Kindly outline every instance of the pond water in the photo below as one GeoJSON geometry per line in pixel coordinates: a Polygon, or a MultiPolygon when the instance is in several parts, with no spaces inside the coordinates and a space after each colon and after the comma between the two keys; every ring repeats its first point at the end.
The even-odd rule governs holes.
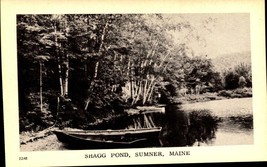
{"type": "Polygon", "coordinates": [[[253,144],[253,130],[250,129],[244,130],[237,129],[235,130],[224,129],[224,127],[219,127],[216,133],[215,139],[213,139],[210,141],[206,143],[201,143],[204,145],[244,145],[253,144]]]}
{"type": "MultiPolygon", "coordinates": [[[[159,138],[161,145],[165,147],[194,146],[202,146],[233,145],[244,145],[253,144],[253,121],[252,102],[252,98],[239,98],[235,99],[229,99],[195,103],[187,104],[167,105],[164,112],[146,112],[153,109],[144,109],[145,113],[129,116],[125,119],[117,122],[128,122],[128,128],[148,128],[152,126],[162,126],[162,131],[159,138]]],[[[116,124],[115,127],[119,127],[116,124]]]]}
{"type": "MultiPolygon", "coordinates": [[[[174,147],[191,146],[195,147],[200,146],[240,145],[248,145],[253,144],[253,121],[252,102],[252,98],[243,98],[239,99],[232,99],[211,101],[198,103],[173,105],[164,107],[150,107],[152,108],[145,107],[141,109],[143,111],[138,114],[129,114],[98,125],[98,129],[105,129],[146,128],[162,126],[162,130],[159,137],[160,143],[151,147],[174,147]]],[[[55,136],[52,137],[53,141],[48,143],[54,143],[50,149],[61,150],[67,149],[61,143],[57,141],[55,136]]],[[[42,148],[30,148],[30,144],[26,147],[32,150],[41,150],[42,148]]],[[[50,147],[46,144],[44,148],[50,147]]],[[[27,150],[25,146],[22,150],[27,150]]]]}
{"type": "MultiPolygon", "coordinates": [[[[98,128],[105,129],[146,128],[162,126],[162,131],[159,138],[162,146],[172,147],[187,146],[202,146],[209,145],[207,146],[220,145],[234,145],[253,144],[253,121],[252,102],[252,98],[238,98],[236,99],[216,100],[212,101],[186,104],[180,104],[171,106],[159,107],[156,106],[140,108],[141,112],[135,112],[140,114],[134,114],[134,112],[129,112],[129,114],[98,125],[98,128]]],[[[95,127],[91,128],[95,130],[95,127]]]]}
{"type": "Polygon", "coordinates": [[[183,104],[183,110],[189,112],[193,110],[197,111],[204,110],[209,110],[212,116],[218,120],[217,124],[215,128],[215,133],[213,137],[208,140],[200,142],[195,142],[192,146],[202,146],[209,145],[207,146],[220,145],[246,145],[253,144],[253,121],[252,102],[252,98],[242,98],[240,99],[232,99],[212,101],[200,103],[188,104],[183,104]]]}
{"type": "MultiPolygon", "coordinates": [[[[234,99],[220,100],[198,103],[177,105],[166,107],[160,107],[142,108],[143,112],[140,114],[129,114],[124,116],[102,124],[97,127],[100,129],[110,129],[141,128],[145,128],[161,126],[162,130],[160,134],[160,142],[161,146],[173,147],[186,146],[209,146],[232,145],[248,145],[253,144],[253,121],[252,102],[252,98],[243,98],[239,99],[234,99]]],[[[54,150],[66,150],[62,143],[58,141],[55,135],[52,135],[47,137],[25,145],[21,145],[21,151],[27,151],[54,150]]]]}

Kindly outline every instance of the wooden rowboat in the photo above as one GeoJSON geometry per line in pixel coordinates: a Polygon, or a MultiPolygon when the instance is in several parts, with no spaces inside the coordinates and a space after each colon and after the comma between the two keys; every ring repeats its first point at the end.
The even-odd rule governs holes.
{"type": "Polygon", "coordinates": [[[117,148],[137,148],[148,147],[159,146],[159,141],[158,139],[161,128],[150,128],[134,129],[112,130],[99,130],[77,131],[72,131],[56,130],[52,132],[56,135],[59,141],[63,143],[67,146],[71,148],[86,149],[94,149],[117,148]]]}

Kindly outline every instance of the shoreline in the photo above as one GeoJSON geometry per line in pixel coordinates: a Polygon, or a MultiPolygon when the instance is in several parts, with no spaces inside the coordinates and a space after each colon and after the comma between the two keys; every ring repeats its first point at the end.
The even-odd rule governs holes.
{"type": "MultiPolygon", "coordinates": [[[[56,135],[49,131],[48,135],[36,139],[25,143],[26,144],[20,144],[20,150],[23,151],[44,151],[65,150],[69,150],[65,148],[64,148],[63,144],[57,140],[57,139],[56,135]]],[[[242,108],[242,106],[230,105],[226,112],[222,110],[213,112],[213,114],[217,115],[220,117],[225,117],[231,118],[234,114],[234,116],[241,117],[248,114],[253,114],[252,109],[251,111],[250,107],[251,104],[247,104],[243,106],[244,107],[249,109],[245,110],[239,111],[240,106],[242,108]],[[228,110],[232,108],[235,112],[230,111],[228,110]]],[[[202,103],[200,102],[199,101],[198,105],[194,105],[194,103],[186,104],[184,105],[190,106],[192,106],[186,109],[187,110],[194,110],[199,108],[197,107],[203,107],[202,103]],[[196,108],[191,108],[191,107],[195,107],[196,108]]],[[[30,133],[25,132],[20,134],[21,140],[21,142],[23,137],[29,137],[28,135],[34,136],[35,133],[30,134],[30,133]]],[[[206,103],[220,102],[229,104],[229,100],[228,102],[226,98],[225,100],[219,101],[221,100],[213,101],[215,100],[210,100],[210,102],[203,102],[206,103]]],[[[247,103],[251,103],[249,98],[246,99],[242,99],[244,101],[247,103]]],[[[232,100],[233,104],[236,104],[236,100],[237,101],[241,99],[233,99],[235,100],[232,100]]],[[[215,107],[216,109],[216,106],[213,106],[210,108],[215,107]]]]}

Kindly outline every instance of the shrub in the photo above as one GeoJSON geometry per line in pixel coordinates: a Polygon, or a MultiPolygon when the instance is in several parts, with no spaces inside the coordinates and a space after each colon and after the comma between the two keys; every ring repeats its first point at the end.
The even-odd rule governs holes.
{"type": "Polygon", "coordinates": [[[189,117],[190,123],[188,134],[188,141],[189,145],[193,145],[195,141],[204,142],[206,142],[215,137],[215,132],[217,129],[217,124],[219,120],[216,116],[213,116],[209,110],[194,110],[189,113],[189,117]]]}
{"type": "Polygon", "coordinates": [[[53,116],[53,112],[51,111],[50,106],[48,103],[47,97],[45,93],[43,95],[42,111],[41,112],[40,105],[40,99],[39,101],[40,94],[38,93],[31,93],[26,97],[25,101],[28,102],[22,106],[20,102],[19,114],[20,120],[19,118],[20,131],[38,131],[46,128],[54,124],[55,120],[53,116]]]}
{"type": "Polygon", "coordinates": [[[238,85],[239,83],[239,87],[244,88],[245,87],[247,83],[245,78],[242,76],[240,76],[239,78],[238,85]]]}
{"type": "Polygon", "coordinates": [[[238,88],[234,90],[223,90],[219,92],[218,91],[218,96],[228,97],[229,99],[229,97],[232,98],[237,98],[248,97],[252,97],[252,88],[248,88],[244,87],[245,88],[238,88]]]}
{"type": "Polygon", "coordinates": [[[232,91],[228,91],[230,90],[226,91],[228,90],[223,90],[218,92],[218,96],[228,97],[232,97],[231,96],[232,91]]]}
{"type": "Polygon", "coordinates": [[[235,89],[239,87],[238,83],[239,79],[239,77],[236,73],[232,71],[227,71],[229,72],[226,72],[224,80],[225,88],[226,89],[231,89],[229,90],[235,89]]]}

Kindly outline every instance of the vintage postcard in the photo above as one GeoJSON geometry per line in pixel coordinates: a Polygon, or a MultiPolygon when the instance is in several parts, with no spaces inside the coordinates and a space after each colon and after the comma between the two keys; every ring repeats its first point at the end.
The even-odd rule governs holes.
{"type": "Polygon", "coordinates": [[[69,166],[171,164],[219,162],[245,162],[266,161],[267,147],[266,76],[264,0],[229,1],[212,1],[208,0],[192,1],[179,0],[175,1],[86,1],[82,0],[72,1],[13,1],[2,0],[1,12],[2,71],[6,166],[69,166]]]}

